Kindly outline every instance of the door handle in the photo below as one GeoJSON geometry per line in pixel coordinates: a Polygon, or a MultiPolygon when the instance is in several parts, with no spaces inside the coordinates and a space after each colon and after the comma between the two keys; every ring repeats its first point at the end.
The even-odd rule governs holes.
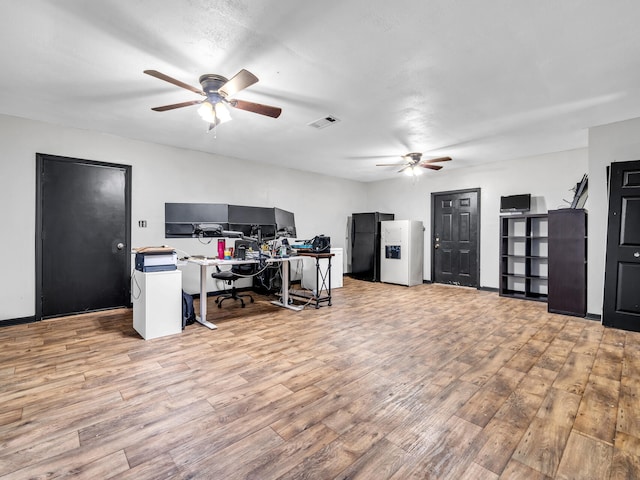
{"type": "Polygon", "coordinates": [[[436,243],[434,246],[435,249],[438,249],[440,245],[441,244],[436,243]]]}
{"type": "Polygon", "coordinates": [[[117,244],[116,247],[119,250],[123,250],[124,246],[125,245],[121,242],[117,244]]]}
{"type": "Polygon", "coordinates": [[[640,252],[635,252],[634,255],[635,258],[639,258],[640,256],[640,252]]]}

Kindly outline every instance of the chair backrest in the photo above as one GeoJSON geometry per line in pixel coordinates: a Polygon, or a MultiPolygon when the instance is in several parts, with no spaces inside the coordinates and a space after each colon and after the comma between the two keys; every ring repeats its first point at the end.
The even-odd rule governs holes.
{"type": "Polygon", "coordinates": [[[257,264],[255,263],[249,263],[247,264],[241,264],[233,265],[231,269],[232,272],[237,274],[246,275],[251,275],[255,273],[257,264]]]}
{"type": "MultiPolygon", "coordinates": [[[[238,259],[241,258],[246,258],[246,253],[250,248],[254,251],[258,251],[259,247],[258,243],[256,241],[240,239],[236,239],[234,245],[234,258],[238,259]]],[[[248,264],[244,264],[234,265],[231,269],[233,273],[237,273],[243,275],[251,275],[255,273],[257,265],[253,262],[248,264]]]]}
{"type": "Polygon", "coordinates": [[[236,239],[234,246],[234,258],[242,258],[242,259],[246,258],[246,253],[250,250],[257,252],[259,251],[259,246],[257,241],[241,239],[236,239]]]}

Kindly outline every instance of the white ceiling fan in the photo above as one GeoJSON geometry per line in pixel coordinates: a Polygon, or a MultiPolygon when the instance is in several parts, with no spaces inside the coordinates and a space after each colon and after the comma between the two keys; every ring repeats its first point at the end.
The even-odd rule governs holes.
{"type": "Polygon", "coordinates": [[[443,162],[452,160],[451,157],[441,157],[422,160],[422,153],[418,152],[412,152],[401,156],[405,159],[405,163],[401,164],[393,163],[395,164],[376,164],[376,166],[398,166],[402,168],[397,173],[404,173],[409,176],[416,176],[421,174],[422,172],[421,168],[424,168],[438,171],[443,168],[441,165],[434,165],[434,163],[443,162]]]}
{"type": "Polygon", "coordinates": [[[258,78],[250,72],[244,69],[230,79],[214,74],[204,74],[199,79],[202,89],[197,88],[155,70],[145,70],[144,73],[195,93],[206,98],[152,108],[152,110],[160,112],[195,105],[201,105],[198,111],[202,118],[210,124],[210,129],[231,119],[227,106],[278,119],[282,111],[280,108],[231,98],[238,92],[258,82],[258,78]]]}

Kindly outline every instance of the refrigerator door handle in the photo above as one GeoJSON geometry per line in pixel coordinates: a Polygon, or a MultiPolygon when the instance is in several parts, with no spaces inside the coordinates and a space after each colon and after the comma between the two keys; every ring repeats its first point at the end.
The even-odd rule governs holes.
{"type": "Polygon", "coordinates": [[[353,247],[355,243],[355,221],[352,216],[351,229],[351,246],[353,247]]]}

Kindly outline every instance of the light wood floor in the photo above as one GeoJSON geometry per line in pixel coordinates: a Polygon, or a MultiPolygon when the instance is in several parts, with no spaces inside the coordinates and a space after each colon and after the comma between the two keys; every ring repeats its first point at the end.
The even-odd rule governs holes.
{"type": "Polygon", "coordinates": [[[640,479],[640,334],[604,328],[597,322],[547,313],[545,304],[503,298],[494,293],[436,285],[407,288],[345,279],[345,288],[334,290],[333,306],[295,312],[275,307],[262,298],[244,309],[228,304],[220,311],[209,298],[209,319],[219,324],[216,332],[194,324],[178,335],[144,342],[132,328],[132,311],[122,310],[77,316],[0,329],[0,479],[73,477],[77,478],[186,479],[458,479],[640,479]]]}

